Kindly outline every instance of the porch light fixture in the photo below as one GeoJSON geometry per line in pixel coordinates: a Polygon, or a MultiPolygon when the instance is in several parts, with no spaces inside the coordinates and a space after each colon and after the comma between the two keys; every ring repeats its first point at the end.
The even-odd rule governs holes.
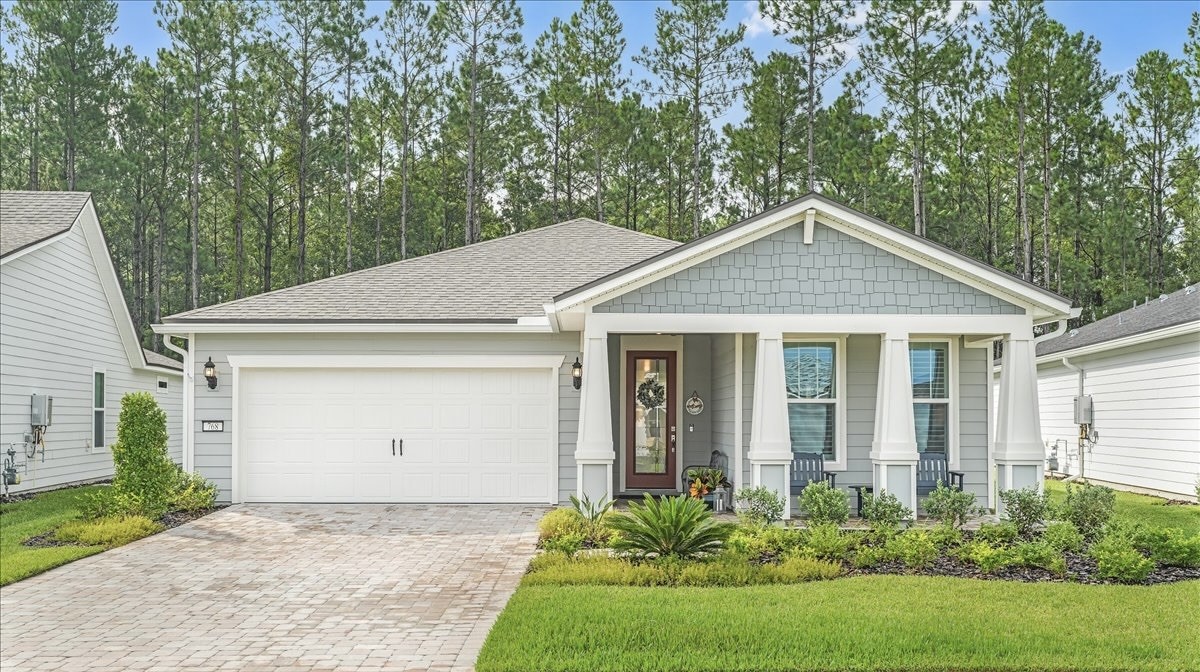
{"type": "Polygon", "coordinates": [[[210,356],[204,366],[204,376],[207,381],[209,389],[216,389],[218,384],[217,369],[210,356]]]}
{"type": "Polygon", "coordinates": [[[582,380],[583,366],[578,357],[576,357],[574,362],[571,367],[572,373],[573,386],[575,390],[581,390],[582,380]]]}

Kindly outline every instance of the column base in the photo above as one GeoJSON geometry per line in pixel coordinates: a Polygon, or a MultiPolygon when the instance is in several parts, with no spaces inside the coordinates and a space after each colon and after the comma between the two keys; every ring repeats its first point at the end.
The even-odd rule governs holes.
{"type": "Polygon", "coordinates": [[[612,485],[613,481],[613,459],[577,458],[577,484],[576,493],[578,497],[588,499],[593,502],[598,502],[613,499],[612,485]]]}
{"type": "MultiPolygon", "coordinates": [[[[1033,487],[1040,493],[1044,491],[1044,462],[1040,460],[1006,460],[996,459],[997,479],[997,492],[1033,487]]],[[[1004,512],[1003,503],[997,496],[996,505],[996,514],[1002,516],[1004,512]]]]}
{"type": "Polygon", "coordinates": [[[791,459],[770,459],[768,460],[751,460],[752,478],[754,487],[764,486],[782,497],[784,504],[783,519],[791,518],[792,508],[790,478],[791,459]]]}
{"type": "Polygon", "coordinates": [[[874,492],[877,496],[884,492],[888,492],[897,498],[901,503],[912,511],[915,519],[917,510],[916,476],[917,460],[875,459],[872,467],[874,492]]]}

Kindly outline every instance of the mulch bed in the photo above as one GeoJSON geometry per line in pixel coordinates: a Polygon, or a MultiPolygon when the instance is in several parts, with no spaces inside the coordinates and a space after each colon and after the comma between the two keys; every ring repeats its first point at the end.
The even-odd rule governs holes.
{"type": "MultiPolygon", "coordinates": [[[[946,576],[987,580],[1034,582],[1066,582],[1099,585],[1117,583],[1098,576],[1096,563],[1089,556],[1073,553],[1065,553],[1067,572],[1061,576],[1045,569],[1028,567],[1005,567],[990,573],[983,572],[977,566],[945,556],[940,556],[929,566],[920,570],[909,570],[900,562],[885,562],[871,568],[849,570],[848,575],[906,574],[928,576],[946,576]]],[[[1157,565],[1146,580],[1139,585],[1170,583],[1187,580],[1200,579],[1200,568],[1172,567],[1157,565]]]]}
{"type": "MultiPolygon", "coordinates": [[[[195,520],[227,507],[227,504],[219,504],[209,509],[191,512],[185,511],[169,512],[158,519],[159,523],[163,525],[165,529],[170,529],[195,520]]],[[[24,546],[38,548],[64,546],[76,546],[80,545],[73,542],[58,541],[55,537],[56,530],[49,531],[29,538],[20,543],[24,546]]]]}

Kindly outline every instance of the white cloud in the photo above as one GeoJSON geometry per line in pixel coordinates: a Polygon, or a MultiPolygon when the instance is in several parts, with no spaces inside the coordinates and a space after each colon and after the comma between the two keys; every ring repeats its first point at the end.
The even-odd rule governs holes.
{"type": "Polygon", "coordinates": [[[746,29],[746,37],[753,38],[763,35],[773,35],[776,27],[774,23],[767,17],[763,15],[760,9],[758,0],[747,0],[744,5],[747,15],[742,22],[746,29]]]}

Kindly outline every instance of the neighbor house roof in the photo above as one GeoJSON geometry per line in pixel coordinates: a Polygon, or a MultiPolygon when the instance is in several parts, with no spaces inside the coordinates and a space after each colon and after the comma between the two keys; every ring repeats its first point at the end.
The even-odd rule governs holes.
{"type": "Polygon", "coordinates": [[[676,242],[587,219],[575,219],[565,222],[428,255],[371,268],[166,317],[163,324],[216,323],[353,323],[357,322],[430,323],[515,323],[521,317],[544,316],[544,305],[555,296],[677,246],[676,242]]]}
{"type": "Polygon", "coordinates": [[[73,225],[90,197],[90,193],[82,192],[0,191],[0,257],[6,256],[68,231],[73,225]]]}
{"type": "Polygon", "coordinates": [[[143,354],[147,363],[148,364],[173,369],[179,371],[183,371],[183,364],[177,360],[167,356],[148,349],[143,349],[143,354]]]}
{"type": "Polygon", "coordinates": [[[1079,328],[1070,330],[1064,335],[1038,344],[1037,353],[1039,357],[1083,348],[1184,324],[1200,322],[1200,285],[1191,285],[1168,295],[1164,295],[1079,328]]]}

